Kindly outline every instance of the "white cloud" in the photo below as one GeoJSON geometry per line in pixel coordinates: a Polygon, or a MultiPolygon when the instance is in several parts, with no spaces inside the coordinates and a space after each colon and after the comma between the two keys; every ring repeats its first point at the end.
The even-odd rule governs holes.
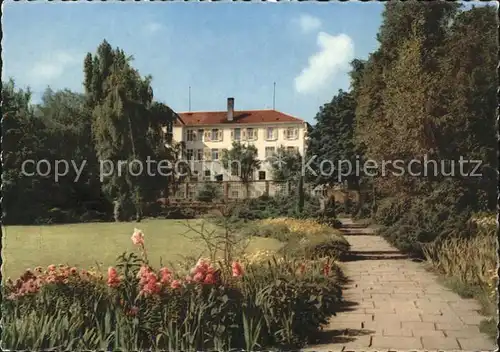
{"type": "Polygon", "coordinates": [[[322,24],[321,20],[319,18],[306,14],[302,14],[298,20],[301,29],[304,33],[308,33],[316,30],[320,28],[322,24]]]}
{"type": "Polygon", "coordinates": [[[165,27],[161,24],[156,22],[150,22],[144,27],[144,31],[148,34],[152,34],[156,33],[165,27]]]}
{"type": "Polygon", "coordinates": [[[339,72],[349,70],[349,64],[354,57],[354,44],[351,38],[345,34],[334,36],[324,32],[320,32],[317,37],[317,43],[320,48],[318,52],[309,57],[308,65],[295,79],[295,88],[298,93],[313,93],[325,87],[335,76],[339,72]]]}
{"type": "Polygon", "coordinates": [[[72,66],[81,62],[80,61],[81,57],[70,53],[66,51],[54,51],[42,60],[34,63],[32,67],[29,71],[29,79],[34,83],[42,82],[48,84],[52,81],[62,76],[65,71],[72,66]]]}

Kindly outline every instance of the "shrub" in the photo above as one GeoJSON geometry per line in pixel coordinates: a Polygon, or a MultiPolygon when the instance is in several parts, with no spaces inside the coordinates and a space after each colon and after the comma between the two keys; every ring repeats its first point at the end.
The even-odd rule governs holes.
{"type": "Polygon", "coordinates": [[[282,248],[281,253],[294,257],[310,259],[328,257],[340,259],[349,249],[349,244],[345,238],[336,230],[327,225],[314,220],[310,220],[282,218],[262,220],[259,224],[259,228],[263,228],[263,232],[255,232],[254,235],[259,235],[263,233],[270,233],[272,237],[281,241],[286,242],[285,246],[282,248]]]}
{"type": "Polygon", "coordinates": [[[199,191],[197,195],[197,200],[199,201],[208,202],[212,202],[217,199],[220,198],[220,193],[218,188],[215,184],[211,183],[204,183],[204,185],[199,191]]]}
{"type": "Polygon", "coordinates": [[[290,241],[282,248],[282,252],[287,255],[294,257],[310,259],[316,259],[328,257],[337,259],[341,261],[349,250],[350,246],[346,240],[334,234],[321,234],[314,236],[305,236],[301,238],[295,238],[290,241]]]}
{"type": "Polygon", "coordinates": [[[498,279],[497,270],[497,237],[496,218],[494,214],[488,215],[480,214],[470,218],[467,224],[476,226],[465,227],[463,231],[467,233],[460,237],[452,237],[436,241],[423,245],[423,252],[430,266],[439,273],[444,276],[445,282],[448,286],[461,295],[470,298],[475,297],[481,304],[485,315],[496,316],[498,279]]]}
{"type": "Polygon", "coordinates": [[[308,218],[317,217],[319,209],[319,200],[315,197],[304,194],[303,199],[304,204],[300,212],[297,207],[299,201],[299,195],[269,197],[265,196],[246,200],[236,208],[240,218],[251,220],[255,220],[279,217],[308,218]]]}

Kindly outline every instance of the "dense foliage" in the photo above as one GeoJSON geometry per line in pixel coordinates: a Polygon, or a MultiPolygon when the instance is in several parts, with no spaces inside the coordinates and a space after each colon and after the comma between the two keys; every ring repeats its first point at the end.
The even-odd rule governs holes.
{"type": "MultiPolygon", "coordinates": [[[[335,161],[341,158],[351,159],[354,152],[360,160],[372,160],[378,164],[378,174],[372,177],[360,172],[359,187],[371,202],[361,207],[363,215],[372,215],[383,227],[382,234],[400,249],[418,255],[422,255],[421,243],[461,233],[472,212],[495,208],[497,179],[496,140],[495,131],[497,64],[497,41],[495,9],[491,6],[474,7],[468,10],[460,10],[460,4],[449,2],[424,3],[417,1],[387,2],[378,36],[379,47],[366,61],[354,60],[351,75],[351,88],[349,92],[339,92],[316,116],[317,123],[310,135],[310,152],[335,161]],[[481,160],[480,176],[470,175],[476,164],[465,164],[461,172],[460,160],[481,160]],[[397,167],[396,161],[405,166],[402,174],[397,167]],[[387,162],[385,174],[381,174],[381,164],[387,162]]],[[[318,182],[329,182],[337,180],[323,179],[318,182]]]]}
{"type": "Polygon", "coordinates": [[[150,85],[151,77],[142,78],[137,70],[133,69],[128,58],[122,50],[113,48],[105,41],[99,46],[96,55],[88,54],[84,62],[84,94],[75,93],[68,90],[54,91],[47,89],[40,104],[31,104],[31,92],[16,88],[13,81],[3,82],[2,88],[3,188],[3,223],[16,224],[108,220],[112,217],[112,204],[115,204],[115,220],[128,219],[133,216],[140,220],[144,203],[156,200],[167,186],[168,179],[156,172],[153,164],[153,174],[149,175],[144,171],[133,177],[139,163],[122,164],[121,176],[118,171],[118,160],[129,162],[136,160],[146,169],[147,157],[154,161],[173,158],[174,153],[165,149],[161,127],[169,124],[173,118],[173,111],[165,105],[153,100],[153,93],[150,85]],[[61,174],[56,180],[55,171],[58,161],[61,174]],[[26,160],[25,169],[31,176],[23,175],[21,171],[26,160]],[[112,163],[114,170],[108,173],[105,167],[112,163]],[[67,169],[63,166],[63,161],[67,162],[67,169]],[[39,170],[35,167],[41,162],[39,170]]]}

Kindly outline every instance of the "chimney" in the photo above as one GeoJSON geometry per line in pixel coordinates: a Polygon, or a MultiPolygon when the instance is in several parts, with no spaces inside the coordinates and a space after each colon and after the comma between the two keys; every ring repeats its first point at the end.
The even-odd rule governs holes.
{"type": "Polygon", "coordinates": [[[233,121],[234,113],[234,99],[235,98],[231,97],[227,99],[227,121],[233,121]]]}

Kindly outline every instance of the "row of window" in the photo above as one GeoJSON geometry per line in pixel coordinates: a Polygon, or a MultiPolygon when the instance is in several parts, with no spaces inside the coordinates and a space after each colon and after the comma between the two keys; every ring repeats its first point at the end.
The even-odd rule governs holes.
{"type": "MultiPolygon", "coordinates": [[[[207,149],[186,149],[186,160],[219,160],[220,155],[220,151],[216,148],[211,149],[205,148],[207,149]]],[[[265,147],[265,158],[269,158],[273,156],[276,152],[276,147],[265,147]]],[[[290,152],[299,152],[298,147],[290,146],[285,149],[290,152]]]]}
{"type": "MultiPolygon", "coordinates": [[[[188,129],[186,132],[186,140],[190,142],[197,141],[210,141],[215,142],[223,140],[223,130],[215,128],[215,129],[206,130],[202,129],[194,130],[196,129],[188,129]]],[[[235,128],[231,130],[231,140],[238,141],[253,141],[258,139],[258,129],[250,128],[235,128]]],[[[290,127],[283,130],[284,139],[293,140],[298,138],[298,128],[290,127]]],[[[265,133],[265,140],[277,140],[278,138],[279,128],[267,127],[265,133]]]]}
{"type": "MultiPolygon", "coordinates": [[[[266,178],[266,171],[260,169],[257,173],[257,179],[260,180],[265,180],[266,178]]],[[[206,181],[212,180],[212,175],[210,170],[204,170],[203,176],[204,180],[208,180],[206,181]]],[[[218,175],[215,177],[216,181],[222,181],[222,175],[218,175]]],[[[197,181],[198,177],[199,176],[195,175],[191,177],[192,181],[197,181]]],[[[252,180],[254,175],[250,174],[248,179],[252,180]]],[[[237,173],[232,173],[232,176],[238,176],[237,173]]]]}

